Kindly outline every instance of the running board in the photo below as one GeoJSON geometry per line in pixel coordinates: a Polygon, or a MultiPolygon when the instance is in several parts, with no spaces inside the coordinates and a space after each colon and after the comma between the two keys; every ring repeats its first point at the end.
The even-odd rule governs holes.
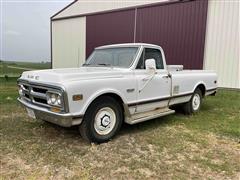
{"type": "Polygon", "coordinates": [[[126,119],[126,123],[130,124],[134,124],[149,120],[160,117],[168,115],[175,113],[175,111],[167,108],[163,108],[165,109],[159,109],[155,110],[142,113],[138,113],[133,115],[130,117],[126,119]]]}

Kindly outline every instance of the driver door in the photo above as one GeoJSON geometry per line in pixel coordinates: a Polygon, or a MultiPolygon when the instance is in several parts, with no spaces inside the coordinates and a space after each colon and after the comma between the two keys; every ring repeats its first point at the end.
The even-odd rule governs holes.
{"type": "Polygon", "coordinates": [[[144,48],[141,56],[135,70],[135,74],[137,81],[138,89],[137,96],[137,100],[136,111],[137,113],[149,111],[154,110],[157,108],[163,108],[168,106],[169,98],[170,98],[171,78],[169,78],[168,73],[168,72],[164,67],[161,51],[158,49],[148,48],[144,48]],[[156,71],[154,75],[154,73],[150,73],[146,70],[145,65],[145,61],[148,59],[154,59],[156,62],[156,71]]]}

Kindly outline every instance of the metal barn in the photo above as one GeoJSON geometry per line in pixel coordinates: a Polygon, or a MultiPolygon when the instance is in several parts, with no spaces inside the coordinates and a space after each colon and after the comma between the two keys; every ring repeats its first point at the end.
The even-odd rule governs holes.
{"type": "Polygon", "coordinates": [[[73,2],[63,9],[51,17],[51,59],[53,68],[74,67],[79,67],[85,60],[96,46],[117,43],[140,42],[157,44],[163,47],[168,64],[183,64],[185,69],[207,69],[216,70],[219,76],[219,87],[240,88],[240,68],[239,45],[239,1],[219,0],[141,0],[137,1],[123,0],[115,1],[111,0],[97,1],[87,0],[83,1],[79,0],[73,2]]]}

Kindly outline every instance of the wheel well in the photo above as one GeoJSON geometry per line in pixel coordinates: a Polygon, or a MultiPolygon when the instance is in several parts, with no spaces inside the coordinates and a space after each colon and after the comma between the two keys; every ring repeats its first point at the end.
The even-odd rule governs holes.
{"type": "Polygon", "coordinates": [[[196,89],[199,88],[201,90],[203,98],[205,95],[206,89],[204,85],[203,84],[199,84],[196,88],[196,89]]]}
{"type": "Polygon", "coordinates": [[[123,102],[122,98],[118,95],[114,93],[107,93],[103,94],[99,96],[92,101],[93,102],[97,100],[102,97],[107,96],[112,98],[116,100],[122,108],[123,111],[122,112],[124,111],[123,102]]]}

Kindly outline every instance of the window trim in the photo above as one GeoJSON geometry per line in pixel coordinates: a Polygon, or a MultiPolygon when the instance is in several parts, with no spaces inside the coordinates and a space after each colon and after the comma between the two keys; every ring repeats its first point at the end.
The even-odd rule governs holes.
{"type": "MultiPolygon", "coordinates": [[[[96,50],[105,49],[109,49],[124,48],[136,48],[137,50],[129,66],[127,67],[122,67],[112,66],[115,68],[130,69],[138,59],[139,52],[141,51],[141,47],[137,46],[125,46],[121,47],[117,47],[101,48],[95,48],[89,56],[85,61],[85,63],[89,60],[87,59],[91,59],[95,51],[96,50]]],[[[82,64],[80,67],[84,67],[82,64]]],[[[95,66],[90,66],[93,67],[97,67],[95,66]]]]}
{"type": "Polygon", "coordinates": [[[136,66],[132,69],[137,70],[147,70],[145,69],[138,69],[137,66],[141,57],[141,56],[144,51],[144,57],[145,55],[145,50],[146,48],[159,50],[161,54],[162,58],[162,60],[163,68],[161,69],[156,69],[156,71],[159,71],[166,70],[166,66],[165,55],[162,49],[160,48],[148,46],[142,46],[141,52],[138,53],[140,53],[137,58],[135,65],[136,66]]]}
{"type": "MultiPolygon", "coordinates": [[[[143,61],[144,61],[145,53],[145,48],[144,46],[141,52],[137,63],[135,69],[139,69],[137,67],[139,63],[142,56],[143,54],[143,61]]],[[[144,63],[144,62],[143,62],[143,63],[144,63]]]]}

